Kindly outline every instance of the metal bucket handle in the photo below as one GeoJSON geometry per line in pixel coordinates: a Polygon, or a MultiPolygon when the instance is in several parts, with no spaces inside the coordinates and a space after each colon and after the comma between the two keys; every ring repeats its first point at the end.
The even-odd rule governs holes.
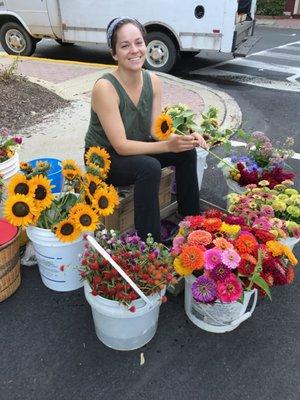
{"type": "Polygon", "coordinates": [[[126,273],[112,258],[107,252],[92,236],[88,235],[87,234],[87,239],[94,248],[109,262],[128,283],[132,288],[145,302],[148,306],[152,307],[155,305],[149,299],[139,288],[126,273]]]}

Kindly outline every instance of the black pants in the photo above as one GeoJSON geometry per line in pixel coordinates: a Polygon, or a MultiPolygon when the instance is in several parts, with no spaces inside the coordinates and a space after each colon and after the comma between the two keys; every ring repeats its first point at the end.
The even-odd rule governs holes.
{"type": "Polygon", "coordinates": [[[199,214],[199,192],[197,176],[197,156],[195,150],[178,153],[166,153],[154,155],[144,155],[122,156],[113,151],[110,151],[111,161],[111,166],[107,181],[115,186],[125,186],[134,185],[134,218],[135,228],[139,236],[145,241],[147,233],[151,233],[156,241],[161,242],[160,221],[159,194],[159,190],[161,175],[161,168],[168,166],[175,166],[175,171],[177,190],[178,211],[182,216],[199,214]]]}

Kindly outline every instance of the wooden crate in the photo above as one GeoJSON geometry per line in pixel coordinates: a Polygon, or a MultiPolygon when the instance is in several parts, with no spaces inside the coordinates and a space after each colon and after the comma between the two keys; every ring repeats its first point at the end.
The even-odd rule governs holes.
{"type": "MultiPolygon", "coordinates": [[[[121,198],[120,203],[118,207],[113,214],[103,219],[103,223],[107,229],[114,229],[118,230],[122,232],[126,230],[134,227],[134,215],[133,192],[133,187],[130,187],[129,193],[125,197],[121,198]]],[[[160,186],[159,195],[160,210],[162,211],[166,206],[170,205],[171,201],[171,187],[172,179],[174,172],[169,168],[163,168],[160,186]]]]}

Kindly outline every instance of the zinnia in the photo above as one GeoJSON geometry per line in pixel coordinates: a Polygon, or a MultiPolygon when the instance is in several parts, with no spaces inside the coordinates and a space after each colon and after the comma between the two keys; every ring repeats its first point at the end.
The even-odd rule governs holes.
{"type": "Polygon", "coordinates": [[[214,269],[217,265],[221,264],[222,262],[221,255],[222,257],[222,252],[220,249],[216,248],[211,248],[213,249],[206,250],[204,254],[205,265],[204,263],[204,265],[205,269],[210,270],[214,269]]]}
{"type": "Polygon", "coordinates": [[[202,245],[206,246],[211,243],[212,239],[212,235],[210,233],[203,230],[196,230],[192,232],[191,232],[188,237],[187,240],[188,244],[197,246],[198,245],[202,245]]]}
{"type": "Polygon", "coordinates": [[[193,297],[196,301],[207,303],[213,302],[216,298],[217,290],[215,282],[210,278],[204,275],[199,277],[193,282],[191,289],[193,297]]]}
{"type": "Polygon", "coordinates": [[[230,274],[224,281],[221,281],[217,282],[217,295],[219,300],[225,303],[228,303],[236,301],[242,296],[243,291],[241,282],[238,280],[234,274],[230,274]]]}
{"type": "Polygon", "coordinates": [[[231,249],[228,249],[224,251],[221,256],[222,262],[231,269],[235,269],[238,266],[241,259],[241,258],[237,252],[235,250],[231,249]]]}
{"type": "Polygon", "coordinates": [[[250,234],[246,233],[244,234],[242,234],[236,239],[235,244],[236,247],[240,253],[254,253],[258,246],[258,244],[254,236],[250,234]]]}
{"type": "Polygon", "coordinates": [[[191,270],[192,271],[196,269],[202,269],[204,264],[204,253],[202,250],[195,246],[186,246],[182,251],[180,258],[182,262],[183,266],[191,270]]]}

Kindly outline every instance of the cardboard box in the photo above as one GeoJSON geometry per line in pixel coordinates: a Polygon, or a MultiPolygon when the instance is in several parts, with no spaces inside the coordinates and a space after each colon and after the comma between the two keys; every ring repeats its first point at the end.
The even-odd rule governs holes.
{"type": "MultiPolygon", "coordinates": [[[[129,191],[125,197],[121,198],[120,203],[118,207],[113,214],[103,219],[103,223],[107,229],[114,229],[118,230],[122,232],[126,230],[134,227],[134,215],[133,192],[133,187],[130,187],[129,191]]],[[[175,172],[170,168],[163,168],[160,186],[159,195],[160,210],[162,211],[166,206],[170,205],[171,201],[171,189],[172,179],[175,172]]]]}

